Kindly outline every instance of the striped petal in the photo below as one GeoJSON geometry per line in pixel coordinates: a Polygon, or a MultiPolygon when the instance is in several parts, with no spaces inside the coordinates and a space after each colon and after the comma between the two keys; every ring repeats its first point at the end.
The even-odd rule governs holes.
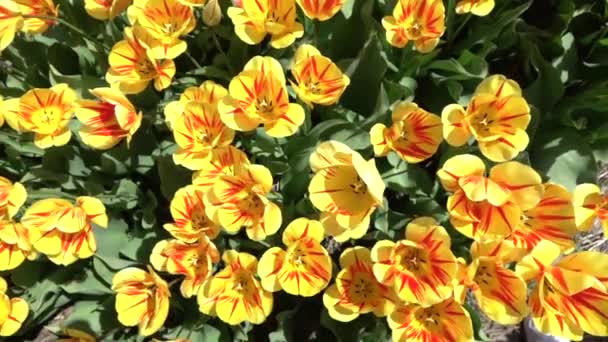
{"type": "Polygon", "coordinates": [[[341,8],[346,1],[347,0],[297,0],[298,4],[308,18],[313,19],[317,19],[320,21],[324,21],[328,20],[334,16],[341,8]]]}
{"type": "Polygon", "coordinates": [[[26,319],[29,313],[29,309],[28,305],[26,301],[20,298],[13,298],[10,302],[10,312],[7,318],[4,322],[0,324],[0,336],[10,336],[15,334],[19,330],[26,319]]]}
{"type": "Polygon", "coordinates": [[[446,161],[441,169],[436,173],[443,186],[448,191],[455,192],[460,189],[459,180],[464,177],[477,176],[484,176],[485,172],[485,165],[481,159],[473,155],[467,154],[463,154],[451,158],[446,161]]]}
{"type": "Polygon", "coordinates": [[[218,149],[212,151],[210,159],[206,162],[202,164],[201,169],[193,174],[192,181],[193,185],[201,189],[203,192],[215,184],[222,175],[235,175],[235,170],[241,165],[249,164],[249,161],[245,153],[232,146],[226,146],[228,147],[218,149]]]}
{"type": "Polygon", "coordinates": [[[604,209],[608,201],[601,195],[601,192],[598,186],[594,184],[584,183],[586,184],[581,184],[576,187],[573,194],[573,201],[575,209],[575,219],[577,228],[582,231],[587,231],[591,229],[596,218],[601,215],[601,219],[605,220],[608,215],[608,210],[604,209]]]}
{"type": "Polygon", "coordinates": [[[310,220],[306,218],[297,218],[288,225],[284,231],[282,237],[283,244],[288,247],[297,241],[306,237],[310,238],[319,243],[321,243],[324,237],[324,232],[323,225],[318,221],[314,220],[310,220]]]}

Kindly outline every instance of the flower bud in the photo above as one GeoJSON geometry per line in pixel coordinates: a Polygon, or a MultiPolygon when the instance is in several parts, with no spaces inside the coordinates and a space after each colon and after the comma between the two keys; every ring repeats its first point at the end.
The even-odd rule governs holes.
{"type": "Polygon", "coordinates": [[[222,16],[221,8],[219,4],[219,0],[209,0],[203,9],[203,21],[206,25],[211,27],[216,26],[221,22],[222,16]]]}

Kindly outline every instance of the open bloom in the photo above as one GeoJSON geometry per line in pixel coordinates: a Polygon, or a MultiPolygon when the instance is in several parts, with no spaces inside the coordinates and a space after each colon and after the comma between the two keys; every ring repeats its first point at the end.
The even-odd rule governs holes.
{"type": "Polygon", "coordinates": [[[457,230],[468,237],[478,240],[484,238],[501,238],[509,236],[519,225],[522,220],[522,212],[529,210],[537,206],[542,197],[544,189],[540,175],[529,166],[516,162],[507,162],[496,165],[490,171],[489,176],[485,175],[485,165],[481,159],[472,155],[465,154],[453,157],[446,161],[437,174],[444,188],[455,193],[448,198],[447,208],[450,213],[450,221],[457,230]]]}
{"type": "Polygon", "coordinates": [[[202,191],[204,192],[210,188],[224,175],[235,175],[240,167],[250,164],[246,154],[232,145],[212,151],[209,160],[202,164],[201,168],[192,175],[192,184],[202,191]]]}
{"type": "Polygon", "coordinates": [[[431,51],[438,45],[439,41],[445,30],[445,8],[442,0],[399,0],[395,6],[392,16],[387,16],[382,19],[382,24],[386,31],[386,38],[389,43],[395,47],[402,48],[412,41],[416,50],[422,53],[427,53],[431,51]]]}
{"type": "Polygon", "coordinates": [[[349,77],[343,74],[341,70],[335,65],[331,59],[322,55],[314,46],[307,44],[302,44],[297,48],[294,58],[292,72],[295,82],[290,81],[292,86],[298,97],[310,107],[314,104],[329,105],[337,103],[346,88],[351,83],[349,77]]]}
{"type": "Polygon", "coordinates": [[[530,251],[542,240],[548,240],[553,242],[559,246],[564,251],[570,250],[575,246],[573,238],[578,233],[575,222],[575,213],[572,201],[572,196],[567,189],[558,184],[546,183],[544,187],[543,195],[539,203],[533,208],[523,211],[521,222],[509,238],[517,247],[524,248],[530,251]]]}
{"type": "Polygon", "coordinates": [[[444,137],[449,144],[455,146],[460,146],[466,143],[471,136],[475,138],[483,155],[494,162],[501,162],[513,159],[516,155],[527,147],[529,140],[526,130],[531,118],[529,105],[522,95],[521,89],[517,83],[501,75],[494,75],[487,78],[479,85],[466,109],[455,103],[444,108],[442,115],[444,137]]]}
{"type": "Polygon", "coordinates": [[[170,204],[170,210],[174,223],[164,225],[164,228],[176,238],[187,243],[193,243],[205,237],[213,240],[219,233],[220,227],[207,217],[204,200],[205,192],[192,185],[190,185],[177,190],[170,204]]]}
{"type": "Polygon", "coordinates": [[[260,283],[256,278],[257,260],[253,255],[232,250],[228,250],[223,253],[222,259],[226,267],[208,280],[199,291],[197,299],[200,311],[208,315],[217,316],[223,321],[232,325],[237,325],[246,321],[256,324],[262,323],[270,315],[273,305],[273,296],[271,292],[264,290],[260,283]]]}
{"type": "Polygon", "coordinates": [[[89,100],[82,100],[78,101],[75,109],[76,117],[84,124],[79,133],[85,144],[97,149],[108,149],[114,147],[125,138],[129,144],[132,137],[141,125],[142,113],[138,113],[127,97],[117,90],[109,88],[96,88],[89,91],[100,100],[95,101],[89,100]]]}
{"type": "Polygon", "coordinates": [[[0,221],[0,271],[12,270],[21,265],[26,258],[31,260],[36,257],[36,255],[29,240],[29,235],[27,230],[19,223],[8,221],[0,221]]]}
{"type": "Polygon", "coordinates": [[[576,226],[581,231],[587,231],[591,229],[596,218],[598,218],[604,230],[605,237],[608,237],[608,196],[601,195],[601,191],[598,185],[586,183],[577,186],[574,191],[573,199],[575,214],[576,226]]]}
{"type": "Polygon", "coordinates": [[[133,31],[136,37],[140,38],[146,45],[150,49],[152,57],[156,59],[173,59],[184,53],[187,49],[187,43],[179,38],[194,30],[196,23],[192,8],[179,2],[178,0],[147,0],[136,14],[136,23],[133,27],[133,31]],[[147,35],[151,36],[150,39],[142,38],[147,35]]]}
{"type": "Polygon", "coordinates": [[[310,200],[315,207],[321,211],[321,219],[327,234],[333,236],[337,241],[342,242],[363,237],[369,228],[370,217],[376,208],[382,204],[385,185],[375,165],[374,158],[367,161],[358,153],[347,146],[336,141],[322,142],[310,157],[310,165],[314,175],[309,185],[310,200]]]}
{"type": "Polygon", "coordinates": [[[340,264],[341,270],[336,277],[335,283],[326,290],[323,297],[323,302],[329,313],[330,317],[341,322],[348,322],[354,320],[361,314],[372,312],[378,317],[383,317],[391,313],[398,302],[393,289],[378,282],[374,276],[372,269],[373,265],[369,249],[358,246],[346,249],[340,256],[340,264]]]}
{"type": "Polygon", "coordinates": [[[298,218],[289,224],[283,233],[282,239],[287,250],[276,247],[269,248],[261,258],[258,265],[258,273],[261,279],[262,286],[265,290],[275,292],[281,289],[290,294],[308,297],[316,295],[326,287],[331,277],[332,267],[331,259],[326,249],[320,244],[324,237],[323,226],[319,221],[311,220],[304,218],[298,218]]]}
{"type": "Polygon", "coordinates": [[[160,91],[170,86],[171,82],[176,70],[173,60],[168,59],[160,60],[155,58],[147,47],[149,45],[133,34],[132,28],[124,28],[125,39],[117,43],[113,46],[108,58],[110,68],[106,74],[106,81],[114,88],[125,94],[136,94],[142,92],[152,80],[156,90],[160,91]]]}
{"type": "Polygon", "coordinates": [[[85,0],[85,9],[90,16],[96,19],[101,20],[111,20],[122,13],[127,7],[131,4],[132,0],[85,0]]]}
{"type": "Polygon", "coordinates": [[[17,182],[13,183],[8,179],[0,176],[0,220],[8,220],[15,216],[21,207],[25,203],[27,196],[27,191],[21,183],[17,182]]]}
{"type": "Polygon", "coordinates": [[[23,130],[35,133],[34,142],[39,148],[49,148],[55,146],[61,146],[67,144],[71,137],[71,133],[68,126],[70,120],[74,113],[74,109],[73,105],[76,100],[76,93],[66,84],[58,84],[50,88],[38,88],[32,89],[25,93],[17,102],[10,100],[4,102],[9,108],[6,110],[16,113],[19,127],[23,130]]]}
{"type": "Polygon", "coordinates": [[[213,155],[211,151],[229,146],[233,140],[235,135],[234,131],[223,123],[217,110],[217,106],[210,104],[195,102],[190,102],[185,105],[183,114],[176,119],[174,126],[173,135],[178,147],[177,151],[173,155],[173,160],[176,165],[181,165],[191,170],[197,170],[203,167],[213,155]]]}
{"type": "Polygon", "coordinates": [[[112,280],[112,289],[116,294],[115,308],[117,312],[119,322],[125,326],[138,326],[139,334],[143,336],[150,336],[160,329],[163,325],[168,315],[170,292],[167,283],[148,266],[148,272],[138,268],[130,267],[122,270],[115,274],[112,280]]]}
{"type": "Polygon", "coordinates": [[[400,299],[406,302],[428,306],[441,302],[452,295],[452,281],[456,277],[458,270],[456,259],[450,249],[451,242],[448,233],[431,217],[422,217],[413,220],[406,227],[406,239],[395,242],[387,240],[382,240],[376,243],[371,252],[371,258],[374,263],[373,272],[377,280],[383,284],[393,288],[400,299]]]}
{"type": "Polygon", "coordinates": [[[21,220],[24,227],[28,230],[31,242],[36,251],[46,255],[53,262],[59,265],[68,265],[80,259],[88,258],[96,252],[96,242],[91,223],[103,228],[107,228],[108,220],[103,203],[96,198],[85,196],[77,197],[75,205],[66,200],[53,198],[37,201],[26,211],[21,220]]]}
{"type": "Polygon", "coordinates": [[[256,56],[247,63],[241,73],[232,79],[229,86],[229,94],[223,98],[218,107],[222,121],[229,127],[238,131],[252,131],[262,123],[267,134],[274,137],[284,137],[293,135],[304,121],[305,115],[303,108],[298,104],[289,102],[283,69],[277,60],[271,57],[256,56]]]}
{"type": "Polygon", "coordinates": [[[529,299],[529,305],[533,322],[539,330],[545,333],[573,340],[581,340],[584,332],[598,336],[608,336],[608,279],[605,274],[608,267],[608,255],[602,253],[586,251],[574,253],[560,258],[561,252],[559,247],[550,241],[543,240],[534,248],[530,254],[522,259],[515,269],[526,281],[534,280],[537,286],[533,289],[529,299]]]}
{"type": "Polygon", "coordinates": [[[285,48],[293,44],[296,38],[301,38],[304,33],[304,28],[302,24],[296,21],[297,16],[295,0],[242,0],[239,7],[230,7],[227,13],[234,25],[236,35],[244,42],[248,44],[253,45],[260,43],[268,33],[271,35],[270,45],[277,49],[285,48]]]}
{"type": "Polygon", "coordinates": [[[29,313],[29,307],[25,300],[18,298],[14,298],[10,299],[6,293],[8,288],[6,281],[0,277],[0,336],[6,337],[15,334],[21,327],[29,313]]]}
{"type": "Polygon", "coordinates": [[[401,158],[409,163],[417,163],[429,158],[436,152],[442,139],[442,128],[441,119],[436,115],[419,108],[417,104],[402,102],[395,107],[392,114],[392,119],[393,123],[389,128],[380,123],[376,124],[372,127],[370,133],[371,141],[376,156],[385,156],[391,151],[396,152],[401,158]]]}
{"type": "Polygon", "coordinates": [[[211,276],[213,265],[219,262],[219,253],[214,244],[207,239],[201,239],[197,242],[192,244],[177,240],[163,240],[158,242],[155,246],[150,256],[150,262],[154,268],[160,271],[165,271],[171,274],[184,275],[185,279],[181,282],[180,291],[185,298],[189,298],[198,293],[199,289],[205,280],[211,276]]]}
{"type": "Polygon", "coordinates": [[[234,175],[223,175],[218,180],[207,192],[204,198],[207,216],[221,226],[230,234],[237,234],[245,226],[248,237],[253,240],[259,241],[277,232],[280,227],[282,219],[280,208],[268,199],[267,195],[272,189],[273,180],[270,171],[262,165],[251,164],[240,167],[234,175]]]}
{"type": "Polygon", "coordinates": [[[325,21],[333,17],[342,7],[347,0],[296,0],[298,4],[303,11],[306,16],[311,19],[316,19],[320,21],[325,21]]]}
{"type": "Polygon", "coordinates": [[[493,9],[495,5],[495,0],[460,0],[456,5],[456,13],[461,14],[470,13],[477,16],[485,16],[489,14],[493,9]]]}
{"type": "MultiPolygon", "coordinates": [[[[0,52],[7,48],[11,43],[13,41],[16,34],[21,28],[23,25],[24,21],[20,14],[20,10],[18,5],[14,2],[10,1],[4,1],[0,6],[0,52]]],[[[0,126],[1,124],[1,118],[0,120],[0,126]]]]}
{"type": "MultiPolygon", "coordinates": [[[[33,16],[54,17],[58,17],[58,7],[54,4],[53,0],[12,0],[17,4],[22,15],[33,16]]],[[[45,32],[49,27],[55,23],[55,21],[51,19],[28,18],[24,20],[23,26],[21,29],[23,32],[31,34],[40,34],[45,32]]]]}
{"type": "Polygon", "coordinates": [[[463,287],[455,289],[455,299],[461,303],[465,302],[466,288],[471,289],[482,311],[491,319],[501,324],[515,324],[521,321],[528,313],[526,300],[527,296],[527,286],[523,279],[513,271],[507,268],[508,264],[518,260],[523,255],[522,251],[514,247],[511,242],[503,240],[495,240],[482,242],[474,242],[471,248],[472,263],[468,266],[461,264],[463,277],[459,280],[463,287]]]}
{"type": "Polygon", "coordinates": [[[473,341],[473,325],[468,311],[451,297],[444,301],[427,307],[409,304],[400,307],[390,314],[387,321],[392,331],[392,337],[394,342],[418,342],[437,341],[466,342],[473,341]]]}
{"type": "Polygon", "coordinates": [[[207,104],[215,108],[221,99],[228,94],[228,91],[222,86],[212,81],[205,81],[198,87],[188,87],[180,96],[179,101],[173,101],[167,104],[164,109],[165,119],[168,127],[172,130],[176,120],[184,114],[184,109],[189,102],[194,102],[207,104]]]}

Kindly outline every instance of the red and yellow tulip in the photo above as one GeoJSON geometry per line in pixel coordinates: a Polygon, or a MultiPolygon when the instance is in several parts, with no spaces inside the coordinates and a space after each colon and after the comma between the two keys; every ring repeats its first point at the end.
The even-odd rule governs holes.
{"type": "Polygon", "coordinates": [[[297,49],[294,57],[292,73],[296,82],[290,81],[292,86],[298,97],[310,107],[314,104],[318,104],[327,106],[337,103],[347,87],[350,83],[349,77],[343,74],[341,70],[335,65],[332,60],[322,55],[314,46],[307,44],[302,44],[297,49]]]}
{"type": "Polygon", "coordinates": [[[367,161],[358,153],[347,146],[336,141],[322,142],[310,157],[310,165],[314,175],[309,185],[310,200],[315,207],[321,211],[321,221],[324,226],[326,234],[334,237],[338,242],[342,242],[363,237],[369,228],[370,217],[376,208],[382,204],[385,185],[375,165],[374,158],[367,161]]]}
{"type": "MultiPolygon", "coordinates": [[[[142,40],[142,38],[135,36],[131,28],[125,28],[125,39],[117,43],[113,46],[108,58],[110,68],[106,74],[106,81],[114,88],[125,94],[136,94],[142,92],[152,80],[156,90],[160,91],[170,86],[173,77],[176,71],[174,62],[170,59],[159,60],[155,58],[147,47],[151,43],[142,40]]],[[[147,35],[145,39],[151,39],[147,35]]]]}
{"type": "Polygon", "coordinates": [[[11,1],[4,1],[0,6],[0,52],[7,48],[12,42],[17,32],[23,27],[24,21],[21,15],[19,6],[15,2],[11,1]]]}
{"type": "Polygon", "coordinates": [[[170,292],[167,283],[148,266],[148,272],[138,268],[132,267],[124,269],[116,273],[112,281],[112,289],[116,294],[115,308],[118,315],[118,321],[123,325],[128,327],[137,326],[140,336],[150,336],[159,330],[163,325],[168,315],[170,292]]]}
{"type": "Polygon", "coordinates": [[[306,16],[311,19],[316,19],[320,21],[324,21],[328,20],[334,16],[342,7],[347,0],[296,0],[298,4],[306,16]]]}
{"type": "Polygon", "coordinates": [[[181,94],[179,100],[168,103],[164,110],[165,118],[168,127],[172,130],[176,120],[183,115],[185,107],[189,102],[194,102],[206,104],[216,107],[221,99],[228,94],[228,91],[222,86],[212,81],[205,81],[198,87],[189,87],[181,94]]]}
{"type": "Polygon", "coordinates": [[[582,251],[561,257],[561,252],[559,246],[547,240],[542,240],[531,252],[518,263],[515,271],[526,280],[535,281],[536,285],[529,298],[529,305],[533,322],[541,332],[573,340],[582,340],[583,334],[587,333],[597,336],[608,336],[608,279],[605,274],[608,267],[608,255],[598,252],[582,251]]]}
{"type": "Polygon", "coordinates": [[[386,38],[389,43],[395,47],[402,48],[412,41],[416,50],[422,53],[426,53],[430,52],[438,45],[440,37],[444,34],[445,28],[445,8],[442,0],[399,0],[394,8],[392,16],[387,16],[382,19],[382,24],[386,31],[386,38]]]}
{"type": "Polygon", "coordinates": [[[305,115],[304,110],[299,104],[290,103],[283,70],[279,62],[271,57],[256,56],[247,63],[241,73],[232,79],[229,86],[229,94],[223,98],[218,107],[222,121],[229,127],[238,131],[250,131],[255,129],[262,123],[267,134],[273,137],[284,137],[293,135],[304,121],[305,115]]]}
{"type": "Polygon", "coordinates": [[[115,146],[126,138],[128,145],[134,134],[140,127],[142,118],[142,112],[138,113],[127,97],[117,90],[109,88],[96,88],[89,91],[100,100],[95,101],[91,100],[78,100],[75,108],[76,116],[82,123],[83,125],[79,133],[81,138],[85,144],[96,149],[108,149],[115,146]]]}
{"type": "Polygon", "coordinates": [[[495,6],[495,0],[460,0],[456,5],[455,11],[459,14],[463,14],[470,13],[477,16],[485,16],[489,14],[493,10],[495,6]]]}
{"type": "Polygon", "coordinates": [[[282,219],[280,208],[268,199],[267,195],[272,189],[273,179],[269,170],[262,165],[251,164],[240,166],[234,175],[222,175],[207,192],[204,198],[207,216],[221,226],[230,234],[237,234],[243,226],[249,238],[256,241],[260,241],[277,232],[281,225],[282,219]]]}
{"type": "MultiPolygon", "coordinates": [[[[54,4],[53,0],[12,0],[17,4],[22,15],[29,16],[56,17],[58,16],[58,7],[54,4]]],[[[45,32],[49,27],[55,23],[53,19],[26,18],[20,31],[31,34],[40,34],[45,32]]]]}
{"type": "Polygon", "coordinates": [[[276,247],[269,248],[262,256],[258,264],[257,271],[261,279],[261,285],[265,290],[273,292],[281,290],[293,295],[308,297],[316,295],[326,287],[331,277],[332,267],[331,259],[326,249],[320,244],[324,237],[323,226],[319,221],[311,220],[304,218],[298,218],[290,223],[284,231],[282,237],[286,250],[276,247]]]}
{"type": "Polygon", "coordinates": [[[9,220],[14,217],[25,202],[27,197],[27,191],[21,183],[17,182],[13,183],[8,179],[0,176],[0,220],[9,220]]]}
{"type": "Polygon", "coordinates": [[[592,228],[596,218],[598,218],[604,230],[604,235],[608,238],[608,196],[603,196],[600,189],[596,184],[585,183],[577,186],[574,191],[573,197],[576,225],[579,231],[588,231],[592,228]]]}
{"type": "Polygon", "coordinates": [[[229,146],[225,148],[212,150],[210,159],[201,166],[201,169],[194,173],[192,179],[192,184],[204,192],[210,188],[224,175],[230,175],[234,176],[240,167],[250,164],[247,156],[245,153],[233,146],[229,146]]]}
{"type": "Polygon", "coordinates": [[[394,109],[392,115],[393,124],[389,127],[379,123],[374,125],[370,131],[371,142],[376,156],[385,156],[391,151],[397,153],[401,158],[409,163],[418,163],[432,156],[437,150],[442,140],[442,125],[440,117],[436,115],[419,108],[417,104],[404,102],[397,105],[394,109]]]}
{"type": "Polygon", "coordinates": [[[196,20],[194,16],[193,9],[189,6],[183,4],[177,0],[147,0],[137,12],[133,29],[134,35],[142,40],[151,53],[151,56],[156,59],[173,59],[184,53],[187,49],[187,43],[179,38],[193,31],[196,25],[196,20]],[[151,38],[143,38],[149,36],[151,38]]]}
{"type": "Polygon", "coordinates": [[[59,265],[68,265],[80,259],[91,257],[97,249],[96,242],[91,223],[105,229],[109,223],[103,203],[96,198],[85,196],[77,197],[75,205],[66,200],[51,198],[35,202],[24,214],[21,221],[23,225],[28,231],[31,243],[36,251],[46,255],[53,262],[59,265]]]}
{"type": "Polygon", "coordinates": [[[235,132],[223,123],[217,110],[217,106],[204,103],[191,101],[185,105],[183,114],[175,120],[173,135],[178,147],[177,151],[173,155],[173,160],[176,165],[181,165],[191,170],[198,170],[213,157],[212,151],[218,149],[224,148],[230,145],[234,138],[235,132]]]}
{"type": "Polygon", "coordinates": [[[528,311],[526,300],[527,296],[527,286],[523,279],[513,271],[507,268],[507,264],[518,260],[524,252],[516,248],[510,241],[496,241],[474,242],[471,248],[472,263],[467,266],[462,263],[460,286],[455,287],[455,300],[464,304],[467,288],[471,289],[482,311],[491,319],[501,324],[515,324],[519,322],[527,315],[528,311]]]}
{"type": "Polygon", "coordinates": [[[132,0],[85,0],[85,9],[88,14],[92,17],[98,20],[112,20],[123,12],[131,4],[132,0]]]}
{"type": "Polygon", "coordinates": [[[14,335],[19,330],[29,314],[29,308],[27,302],[20,298],[9,298],[6,293],[8,288],[6,281],[0,277],[0,336],[5,337],[14,335]]]}
{"type": "Polygon", "coordinates": [[[406,227],[406,239],[395,242],[387,240],[378,241],[370,252],[373,263],[373,273],[379,282],[394,289],[400,299],[409,303],[430,306],[441,302],[452,296],[452,283],[458,272],[458,264],[450,249],[451,242],[448,233],[432,217],[423,217],[412,220],[406,227]]]}
{"type": "Polygon", "coordinates": [[[260,325],[271,313],[273,306],[273,296],[271,292],[264,290],[256,276],[256,272],[258,261],[253,255],[232,250],[228,250],[223,253],[222,259],[227,266],[205,282],[198,294],[198,299],[199,310],[205,314],[219,317],[220,320],[232,325],[237,325],[245,321],[260,325]]]}
{"type": "Polygon", "coordinates": [[[526,130],[531,118],[529,105],[522,95],[521,89],[517,83],[501,75],[494,75],[487,78],[479,85],[466,109],[455,103],[444,108],[442,115],[444,137],[449,144],[455,146],[462,146],[472,137],[476,140],[483,155],[494,162],[501,162],[511,160],[527,147],[529,140],[526,130]]]}
{"type": "Polygon", "coordinates": [[[156,270],[186,276],[182,282],[180,288],[181,293],[185,298],[189,298],[197,294],[203,282],[211,276],[213,265],[219,262],[219,253],[214,244],[204,237],[197,242],[192,244],[177,240],[163,240],[158,242],[155,246],[150,256],[150,263],[156,270]]]}
{"type": "Polygon", "coordinates": [[[21,265],[26,258],[31,260],[35,258],[36,254],[33,250],[32,246],[29,240],[29,235],[27,230],[21,224],[10,221],[0,221],[0,271],[12,270],[21,265]]]}
{"type": "Polygon", "coordinates": [[[296,21],[297,17],[296,6],[295,0],[242,0],[239,7],[230,7],[227,13],[234,25],[236,35],[244,42],[251,45],[259,44],[267,34],[271,34],[271,39],[270,43],[273,48],[278,49],[285,48],[291,45],[297,38],[301,38],[304,33],[304,28],[302,24],[296,21]]]}
{"type": "Polygon", "coordinates": [[[170,210],[174,223],[166,224],[163,227],[176,238],[187,243],[194,243],[205,238],[214,239],[219,233],[220,227],[207,217],[204,200],[205,192],[192,185],[190,185],[177,190],[170,204],[170,210]]]}
{"type": "Polygon", "coordinates": [[[358,246],[346,249],[340,256],[340,264],[341,270],[336,277],[335,283],[326,290],[323,297],[323,302],[329,313],[330,317],[341,322],[349,322],[355,319],[360,315],[372,312],[378,317],[384,317],[394,311],[395,305],[399,302],[392,288],[384,285],[377,281],[373,273],[373,264],[369,249],[358,246]]]}
{"type": "Polygon", "coordinates": [[[427,342],[431,341],[470,342],[474,340],[472,321],[467,310],[452,298],[445,299],[445,301],[426,307],[411,304],[399,307],[394,312],[390,314],[387,320],[392,332],[393,341],[398,342],[427,342]]]}

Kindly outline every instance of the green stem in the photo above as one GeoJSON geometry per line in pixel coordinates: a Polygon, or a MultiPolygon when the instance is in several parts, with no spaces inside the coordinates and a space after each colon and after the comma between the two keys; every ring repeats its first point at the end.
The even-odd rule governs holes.
{"type": "Polygon", "coordinates": [[[472,14],[468,14],[455,31],[451,36],[450,43],[453,41],[464,28],[465,26],[471,18],[472,16],[472,14]]]}
{"type": "Polygon", "coordinates": [[[234,75],[234,70],[230,62],[230,60],[228,56],[222,47],[217,37],[217,36],[216,32],[212,29],[212,38],[216,47],[226,60],[226,64],[229,72],[234,75]]]}
{"type": "Polygon", "coordinates": [[[193,63],[197,69],[201,69],[202,67],[190,53],[186,51],[185,56],[193,63]]]}
{"type": "Polygon", "coordinates": [[[55,21],[61,24],[83,37],[83,38],[100,47],[106,52],[110,52],[110,48],[104,44],[98,41],[94,38],[79,28],[61,18],[57,17],[40,15],[21,15],[25,19],[38,19],[48,21],[55,21]]]}

